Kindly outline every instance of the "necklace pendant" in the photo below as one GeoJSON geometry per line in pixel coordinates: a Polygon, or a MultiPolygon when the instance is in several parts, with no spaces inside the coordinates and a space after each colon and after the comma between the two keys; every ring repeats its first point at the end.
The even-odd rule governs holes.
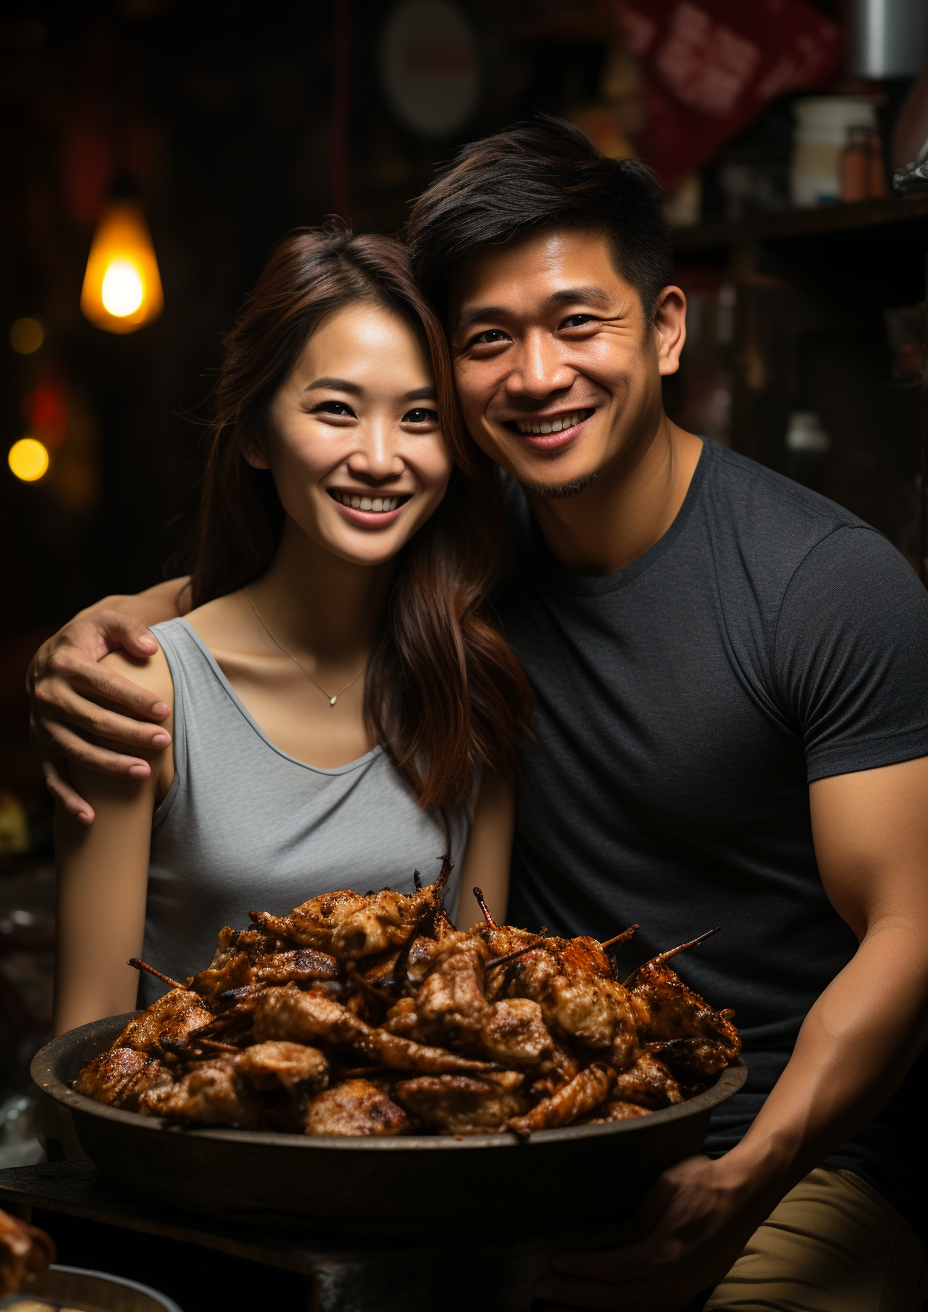
{"type": "Polygon", "coordinates": [[[332,697],[331,696],[329,703],[331,707],[335,706],[337,699],[337,695],[332,697]]]}

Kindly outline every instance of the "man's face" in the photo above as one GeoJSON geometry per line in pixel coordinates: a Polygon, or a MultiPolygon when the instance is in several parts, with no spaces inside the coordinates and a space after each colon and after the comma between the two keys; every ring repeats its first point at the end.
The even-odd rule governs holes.
{"type": "Polygon", "coordinates": [[[551,229],[486,250],[464,262],[451,281],[450,340],[458,395],[467,429],[480,448],[531,490],[579,490],[614,465],[639,437],[656,428],[661,416],[660,374],[675,372],[682,343],[683,293],[661,298],[653,326],[648,326],[638,291],[615,270],[607,239],[597,232],[551,229]],[[677,320],[669,334],[661,318],[669,312],[677,320]]]}

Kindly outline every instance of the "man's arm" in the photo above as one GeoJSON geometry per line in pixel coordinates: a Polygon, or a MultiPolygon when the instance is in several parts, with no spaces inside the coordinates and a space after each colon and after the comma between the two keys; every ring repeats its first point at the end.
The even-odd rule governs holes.
{"type": "Polygon", "coordinates": [[[554,1260],[558,1275],[542,1283],[538,1295],[559,1307],[623,1308],[623,1312],[678,1308],[724,1276],[753,1232],[792,1187],[873,1116],[899,1084],[928,1039],[928,757],[817,781],[809,787],[813,836],[823,884],[832,904],[861,941],[857,953],[809,1011],[787,1066],[741,1144],[716,1161],[701,1157],[686,1159],[660,1176],[637,1214],[645,1238],[612,1253],[564,1255],[554,1260]]]}
{"type": "Polygon", "coordinates": [[[30,726],[34,751],[52,796],[73,816],[86,826],[94,822],[94,809],[70,784],[67,767],[68,760],[94,771],[140,779],[148,777],[151,768],[143,756],[123,754],[90,742],[89,735],[105,738],[137,752],[164,749],[172,740],[160,723],[170,712],[160,697],[99,663],[108,652],[122,648],[135,657],[148,657],[159,649],[147,627],[183,614],[189,609],[189,578],[166,581],[135,596],[111,596],[82,611],[40,647],[28,669],[27,684],[31,711],[30,726]],[[128,714],[119,713],[113,706],[126,709],[128,714]]]}

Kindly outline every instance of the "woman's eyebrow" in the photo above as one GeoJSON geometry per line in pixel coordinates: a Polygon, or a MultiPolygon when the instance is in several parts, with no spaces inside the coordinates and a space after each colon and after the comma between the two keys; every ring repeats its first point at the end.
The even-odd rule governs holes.
{"type": "Polygon", "coordinates": [[[437,400],[437,393],[435,387],[431,385],[427,385],[406,393],[403,399],[406,401],[425,400],[437,400]]]}
{"type": "Polygon", "coordinates": [[[322,377],[309,384],[304,390],[323,389],[342,391],[354,395],[361,395],[363,390],[360,386],[347,380],[331,377],[322,377]]]}

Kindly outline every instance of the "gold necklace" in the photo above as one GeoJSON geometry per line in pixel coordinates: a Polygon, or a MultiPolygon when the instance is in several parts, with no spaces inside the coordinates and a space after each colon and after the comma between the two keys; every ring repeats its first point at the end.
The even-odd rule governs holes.
{"type": "Polygon", "coordinates": [[[251,597],[249,589],[246,585],[245,592],[252,609],[256,617],[277,647],[296,664],[301,671],[305,674],[319,691],[328,699],[330,707],[335,707],[338,697],[356,682],[364,671],[364,667],[342,688],[334,695],[328,694],[309,672],[305,668],[277,639],[258,612],[251,597]]]}

